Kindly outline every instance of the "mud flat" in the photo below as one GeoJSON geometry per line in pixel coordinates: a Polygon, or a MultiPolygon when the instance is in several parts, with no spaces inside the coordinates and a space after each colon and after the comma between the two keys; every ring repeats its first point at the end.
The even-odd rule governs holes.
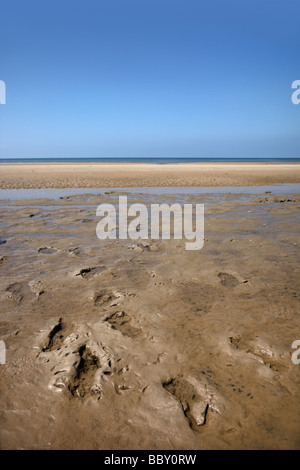
{"type": "MultiPolygon", "coordinates": [[[[215,199],[210,195],[195,195],[192,202],[205,202],[205,244],[200,251],[185,251],[185,240],[99,240],[96,236],[96,206],[102,202],[116,202],[112,195],[70,197],[56,201],[49,199],[27,201],[3,202],[1,206],[0,271],[0,339],[5,342],[7,350],[6,364],[0,365],[1,419],[0,445],[3,449],[298,449],[300,445],[300,366],[292,362],[292,342],[300,337],[299,306],[299,194],[245,196],[241,193],[224,195],[215,199]]],[[[182,202],[182,196],[176,195],[162,198],[161,202],[182,202]]]]}

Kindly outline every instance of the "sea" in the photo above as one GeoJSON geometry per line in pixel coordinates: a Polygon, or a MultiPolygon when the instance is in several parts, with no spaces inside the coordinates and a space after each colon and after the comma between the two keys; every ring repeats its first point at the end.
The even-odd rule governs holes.
{"type": "Polygon", "coordinates": [[[0,163],[107,163],[111,162],[116,163],[133,163],[168,164],[201,163],[245,163],[249,162],[258,163],[268,163],[272,164],[281,163],[300,163],[300,157],[283,157],[279,158],[261,157],[246,158],[232,157],[58,157],[54,158],[0,158],[0,163]]]}

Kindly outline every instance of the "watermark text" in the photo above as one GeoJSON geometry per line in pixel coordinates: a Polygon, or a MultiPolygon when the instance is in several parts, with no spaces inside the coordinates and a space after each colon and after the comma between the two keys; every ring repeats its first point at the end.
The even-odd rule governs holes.
{"type": "Polygon", "coordinates": [[[204,204],[196,204],[194,208],[192,204],[183,204],[183,208],[180,204],[151,204],[150,210],[143,204],[137,203],[133,204],[128,207],[127,200],[127,196],[120,196],[118,211],[114,205],[110,204],[100,204],[97,208],[96,215],[103,218],[98,222],[96,229],[97,236],[100,240],[111,239],[146,239],[150,238],[156,240],[160,238],[164,240],[175,239],[184,239],[188,240],[185,245],[186,250],[199,250],[203,247],[204,241],[204,204]]]}
{"type": "Polygon", "coordinates": [[[4,81],[0,80],[0,104],[6,104],[6,86],[4,81]]]}

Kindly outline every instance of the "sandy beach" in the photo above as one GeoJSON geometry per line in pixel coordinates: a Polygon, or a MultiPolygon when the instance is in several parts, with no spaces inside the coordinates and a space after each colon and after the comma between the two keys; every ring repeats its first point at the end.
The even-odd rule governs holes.
{"type": "Polygon", "coordinates": [[[177,165],[134,163],[75,163],[35,163],[9,164],[1,163],[0,168],[0,188],[63,188],[67,187],[76,188],[109,187],[150,187],[157,186],[161,187],[214,186],[233,186],[268,185],[286,183],[300,183],[300,164],[294,163],[277,164],[255,163],[188,163],[177,165]]]}
{"type": "MultiPolygon", "coordinates": [[[[205,203],[205,243],[200,251],[185,251],[185,240],[99,240],[96,236],[96,207],[101,203],[117,204],[118,192],[45,199],[1,201],[0,271],[1,275],[0,336],[7,348],[6,364],[0,365],[1,419],[0,444],[2,449],[294,449],[300,448],[300,369],[292,360],[292,343],[299,338],[299,194],[245,194],[242,187],[238,194],[156,195],[155,202],[205,203]]],[[[126,186],[137,177],[143,184],[156,174],[161,183],[170,182],[186,185],[190,174],[195,185],[206,167],[200,165],[195,175],[195,167],[175,168],[153,167],[143,173],[140,166],[126,167],[129,174],[120,179],[120,165],[113,171],[111,166],[93,166],[91,172],[108,172],[100,181],[93,173],[88,180],[89,165],[70,166],[60,165],[2,165],[2,187],[37,187],[80,184],[126,186]]],[[[213,177],[212,168],[208,164],[205,182],[211,185],[214,177],[223,182],[228,171],[228,185],[233,179],[258,185],[265,171],[264,185],[272,178],[279,182],[299,181],[299,166],[280,166],[251,165],[252,172],[243,165],[220,167],[213,177]]],[[[141,192],[136,194],[126,193],[129,202],[151,203],[153,196],[141,192]]]]}
{"type": "Polygon", "coordinates": [[[150,465],[203,465],[203,450],[300,450],[300,74],[298,64],[300,38],[300,1],[257,1],[106,1],[66,2],[1,2],[1,49],[0,109],[0,450],[10,450],[9,456],[32,457],[32,453],[14,452],[20,450],[97,450],[97,466],[116,465],[140,469],[150,465]]]}

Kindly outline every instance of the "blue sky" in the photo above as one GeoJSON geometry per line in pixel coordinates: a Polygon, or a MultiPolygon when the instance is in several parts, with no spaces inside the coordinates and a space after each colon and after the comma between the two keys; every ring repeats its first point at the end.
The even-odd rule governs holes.
{"type": "Polygon", "coordinates": [[[56,1],[11,0],[1,4],[0,53],[0,79],[5,81],[7,89],[6,104],[0,106],[0,158],[51,157],[151,156],[182,157],[300,157],[300,105],[293,105],[291,83],[300,78],[300,0],[209,0],[114,0],[56,1]]]}

